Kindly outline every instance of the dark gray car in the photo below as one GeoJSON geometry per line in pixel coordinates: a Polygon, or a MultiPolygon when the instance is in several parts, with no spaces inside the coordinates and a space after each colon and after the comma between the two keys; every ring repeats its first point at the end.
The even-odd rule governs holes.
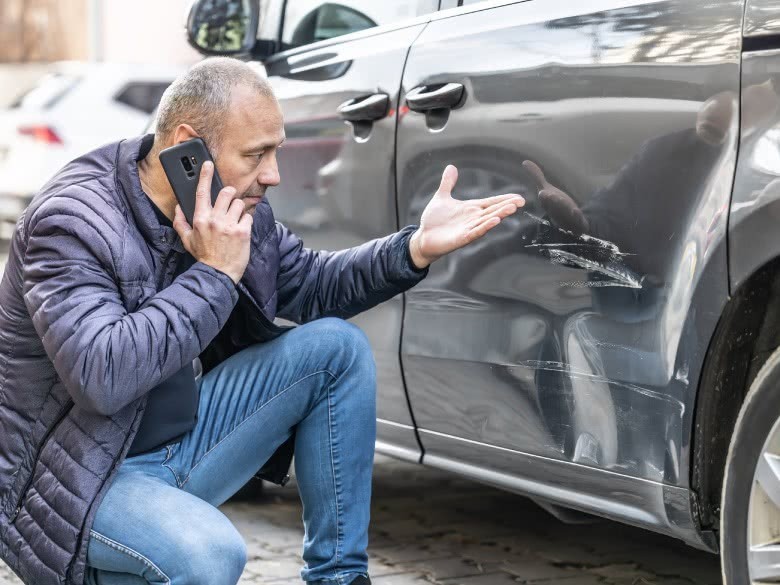
{"type": "Polygon", "coordinates": [[[406,294],[354,319],[372,339],[379,371],[378,451],[452,471],[532,497],[565,519],[578,510],[645,527],[722,554],[727,584],[780,581],[780,279],[780,3],[776,0],[577,0],[406,0],[397,2],[293,0],[203,0],[194,4],[187,24],[191,42],[207,54],[238,54],[263,62],[285,112],[287,140],[278,157],[283,183],[269,194],[276,215],[315,248],[342,249],[417,221],[446,164],[459,167],[458,198],[519,191],[528,204],[481,241],[434,263],[426,280],[406,294]]]}

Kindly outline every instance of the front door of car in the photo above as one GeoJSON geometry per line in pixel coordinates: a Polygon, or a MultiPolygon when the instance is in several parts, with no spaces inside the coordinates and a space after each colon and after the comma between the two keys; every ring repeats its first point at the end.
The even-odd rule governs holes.
{"type": "MultiPolygon", "coordinates": [[[[282,46],[298,46],[267,60],[265,67],[285,116],[286,141],[277,155],[282,184],[268,192],[276,218],[303,238],[307,248],[331,250],[347,248],[398,230],[394,171],[396,112],[403,67],[409,47],[424,26],[424,18],[414,19],[438,8],[438,0],[410,0],[400,3],[378,3],[371,0],[344,0],[340,3],[305,0],[286,0],[282,46]],[[344,38],[327,40],[348,33],[344,38]]],[[[420,454],[400,372],[399,353],[403,301],[398,297],[352,319],[366,332],[372,344],[377,364],[378,388],[377,407],[379,443],[398,455],[417,460],[420,454]]]]}
{"type": "Polygon", "coordinates": [[[697,339],[695,333],[713,329],[718,315],[694,299],[703,289],[714,303],[726,301],[725,221],[735,158],[739,82],[740,2],[549,0],[466,3],[463,8],[436,15],[411,48],[404,74],[397,139],[400,224],[417,222],[447,163],[455,164],[461,173],[454,196],[461,199],[510,192],[521,192],[528,204],[479,241],[434,263],[427,278],[408,293],[401,355],[408,391],[427,463],[535,475],[528,467],[555,459],[669,483],[685,483],[679,472],[687,450],[694,393],[706,339],[697,339]]]}

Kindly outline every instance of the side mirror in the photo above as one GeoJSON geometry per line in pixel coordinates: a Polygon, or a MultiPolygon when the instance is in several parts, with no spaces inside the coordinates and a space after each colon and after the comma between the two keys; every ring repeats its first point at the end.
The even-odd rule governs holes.
{"type": "Polygon", "coordinates": [[[259,0],[195,0],[191,5],[186,24],[188,40],[193,47],[202,53],[209,55],[233,55],[249,53],[255,45],[259,19],[259,0]]]}

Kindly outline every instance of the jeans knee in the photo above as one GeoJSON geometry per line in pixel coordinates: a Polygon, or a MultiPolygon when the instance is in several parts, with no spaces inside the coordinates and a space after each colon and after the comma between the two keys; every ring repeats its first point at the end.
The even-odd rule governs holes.
{"type": "Polygon", "coordinates": [[[186,562],[182,564],[182,569],[187,574],[179,576],[182,582],[191,585],[236,585],[240,579],[248,559],[247,547],[245,542],[238,531],[232,526],[217,529],[197,532],[188,530],[186,562]]]}
{"type": "Polygon", "coordinates": [[[345,367],[357,367],[361,369],[363,375],[375,376],[375,362],[372,348],[366,335],[361,328],[350,322],[339,318],[329,317],[311,322],[314,336],[322,345],[322,349],[330,354],[336,359],[342,361],[345,367]]]}

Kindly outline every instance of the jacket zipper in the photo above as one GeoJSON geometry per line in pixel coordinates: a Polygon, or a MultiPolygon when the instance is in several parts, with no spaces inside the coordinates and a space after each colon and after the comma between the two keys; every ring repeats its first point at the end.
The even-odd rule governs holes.
{"type": "Polygon", "coordinates": [[[54,422],[46,432],[37,450],[31,466],[29,476],[24,485],[17,499],[15,509],[8,521],[13,522],[19,513],[25,496],[33,480],[35,472],[35,468],[42,451],[50,435],[57,427],[62,420],[68,413],[73,405],[72,399],[68,399],[67,403],[54,422]]]}

